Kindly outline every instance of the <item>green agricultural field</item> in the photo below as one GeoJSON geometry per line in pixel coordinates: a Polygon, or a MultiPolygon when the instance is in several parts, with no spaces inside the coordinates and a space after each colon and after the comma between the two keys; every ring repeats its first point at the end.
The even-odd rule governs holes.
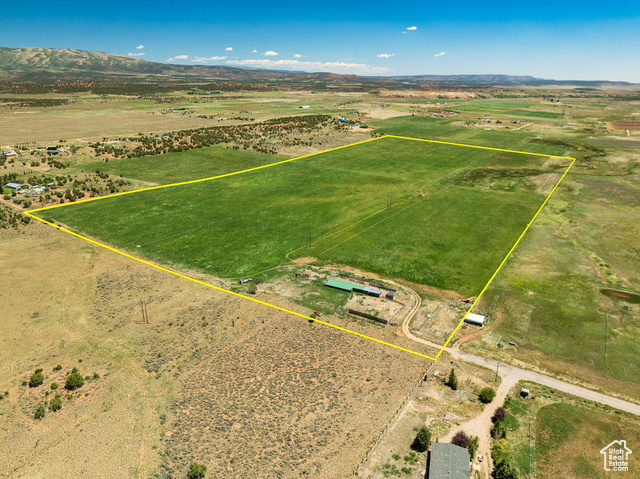
{"type": "MultiPolygon", "coordinates": [[[[347,264],[379,274],[477,295],[544,200],[546,192],[538,191],[531,178],[547,174],[557,179],[567,165],[542,157],[389,138],[385,138],[251,172],[204,182],[143,192],[52,209],[39,213],[86,234],[154,261],[228,278],[244,276],[286,263],[290,257],[315,256],[322,262],[347,264]]],[[[139,179],[159,181],[158,170],[150,167],[136,171],[139,179]]],[[[539,149],[559,151],[557,147],[534,145],[539,149]]]]}
{"type": "Polygon", "coordinates": [[[517,150],[545,154],[567,156],[566,148],[538,143],[538,137],[533,133],[523,130],[503,129],[487,131],[480,128],[470,128],[460,125],[462,120],[449,118],[445,119],[404,116],[394,118],[381,122],[381,127],[378,131],[384,134],[445,141],[466,144],[517,150]]]}
{"type": "Polygon", "coordinates": [[[108,162],[100,161],[78,165],[77,169],[93,172],[99,170],[109,174],[153,183],[166,184],[204,178],[264,165],[283,160],[288,158],[280,156],[230,149],[224,146],[210,147],[160,155],[129,159],[112,159],[108,162]]]}

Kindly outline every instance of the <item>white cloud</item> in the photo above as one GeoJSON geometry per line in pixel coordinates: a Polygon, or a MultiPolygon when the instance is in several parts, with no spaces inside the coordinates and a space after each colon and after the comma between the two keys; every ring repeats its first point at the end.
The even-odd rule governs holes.
{"type": "Polygon", "coordinates": [[[405,34],[408,32],[404,31],[400,33],[405,34]]]}
{"type": "Polygon", "coordinates": [[[209,61],[213,61],[224,60],[228,57],[224,56],[200,57],[196,56],[195,58],[191,59],[192,62],[196,62],[203,63],[209,61]]]}
{"type": "Polygon", "coordinates": [[[417,27],[415,26],[409,26],[411,27],[407,27],[408,32],[409,31],[413,31],[417,30],[417,27]]]}
{"type": "Polygon", "coordinates": [[[233,48],[232,47],[229,47],[225,48],[225,51],[233,51],[233,48]]]}
{"type": "Polygon", "coordinates": [[[444,51],[440,53],[434,55],[434,57],[437,57],[444,56],[447,52],[444,51]]]}
{"type": "Polygon", "coordinates": [[[145,47],[145,46],[141,44],[142,45],[137,46],[136,49],[141,50],[139,49],[144,49],[145,47]]]}
{"type": "Polygon", "coordinates": [[[382,53],[377,55],[378,58],[389,58],[395,56],[395,54],[382,53]]]}
{"type": "Polygon", "coordinates": [[[292,55],[294,56],[292,57],[296,58],[300,58],[303,56],[300,54],[296,54],[298,53],[292,55]]]}
{"type": "Polygon", "coordinates": [[[128,53],[128,56],[135,57],[137,57],[145,55],[145,53],[143,52],[139,53],[128,53]]]}
{"type": "Polygon", "coordinates": [[[255,49],[251,51],[253,52],[251,53],[257,53],[257,50],[255,49]]]}
{"type": "Polygon", "coordinates": [[[273,51],[269,50],[271,51],[268,51],[264,52],[264,55],[267,56],[277,56],[278,54],[277,52],[273,51]]]}
{"type": "Polygon", "coordinates": [[[338,62],[321,62],[303,61],[287,59],[274,60],[268,59],[246,59],[244,60],[227,60],[227,64],[246,66],[253,66],[286,70],[320,71],[347,74],[351,73],[356,74],[380,74],[390,72],[390,68],[373,66],[365,64],[338,62]]]}
{"type": "Polygon", "coordinates": [[[168,59],[167,62],[170,62],[176,60],[185,60],[189,58],[189,56],[185,54],[182,54],[168,59]]]}

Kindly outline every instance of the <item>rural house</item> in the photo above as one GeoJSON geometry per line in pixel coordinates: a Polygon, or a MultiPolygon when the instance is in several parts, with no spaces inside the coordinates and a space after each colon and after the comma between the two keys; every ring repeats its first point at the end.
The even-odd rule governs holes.
{"type": "Polygon", "coordinates": [[[470,457],[467,449],[450,443],[432,443],[427,462],[427,466],[426,479],[469,479],[470,475],[470,457]]]}

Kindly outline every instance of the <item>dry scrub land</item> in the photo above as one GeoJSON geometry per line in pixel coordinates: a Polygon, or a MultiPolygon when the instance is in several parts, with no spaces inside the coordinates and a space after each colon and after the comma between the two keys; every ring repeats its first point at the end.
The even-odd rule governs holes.
{"type": "Polygon", "coordinates": [[[11,313],[5,317],[0,360],[0,388],[10,393],[0,404],[2,416],[0,466],[4,477],[50,477],[52,469],[64,476],[115,477],[145,477],[164,470],[181,475],[192,460],[206,463],[213,476],[242,477],[255,473],[256,462],[261,463],[263,477],[311,476],[316,477],[342,477],[354,468],[389,416],[418,378],[421,364],[417,358],[230,296],[154,270],[42,225],[34,224],[1,233],[0,261],[12,267],[12,275],[21,282],[1,289],[0,300],[11,313]],[[80,396],[64,401],[61,411],[48,413],[41,421],[33,419],[33,408],[57,376],[52,369],[58,363],[67,370],[74,366],[89,374],[97,371],[101,377],[79,389],[80,396]],[[35,389],[20,385],[36,368],[43,367],[46,381],[35,389]],[[143,324],[139,300],[148,302],[149,324],[143,324]]]}

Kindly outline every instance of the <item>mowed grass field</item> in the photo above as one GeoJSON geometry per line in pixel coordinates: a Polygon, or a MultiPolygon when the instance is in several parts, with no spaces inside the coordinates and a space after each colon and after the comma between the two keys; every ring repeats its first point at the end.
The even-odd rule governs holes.
{"type": "MultiPolygon", "coordinates": [[[[138,193],[51,209],[39,213],[108,243],[161,263],[201,271],[220,277],[235,278],[275,267],[297,256],[315,256],[321,261],[350,265],[378,274],[477,295],[546,197],[519,173],[524,169],[534,175],[563,171],[543,157],[390,138],[384,138],[246,173],[199,183],[138,193]],[[500,182],[477,185],[459,180],[476,171],[500,173],[500,182]],[[513,184],[505,186],[505,178],[514,177],[513,184]]],[[[158,170],[151,164],[134,172],[137,178],[159,182],[158,170]]],[[[167,178],[175,179],[174,172],[180,165],[165,165],[167,178]]],[[[549,145],[535,145],[550,152],[549,145]]]]}

